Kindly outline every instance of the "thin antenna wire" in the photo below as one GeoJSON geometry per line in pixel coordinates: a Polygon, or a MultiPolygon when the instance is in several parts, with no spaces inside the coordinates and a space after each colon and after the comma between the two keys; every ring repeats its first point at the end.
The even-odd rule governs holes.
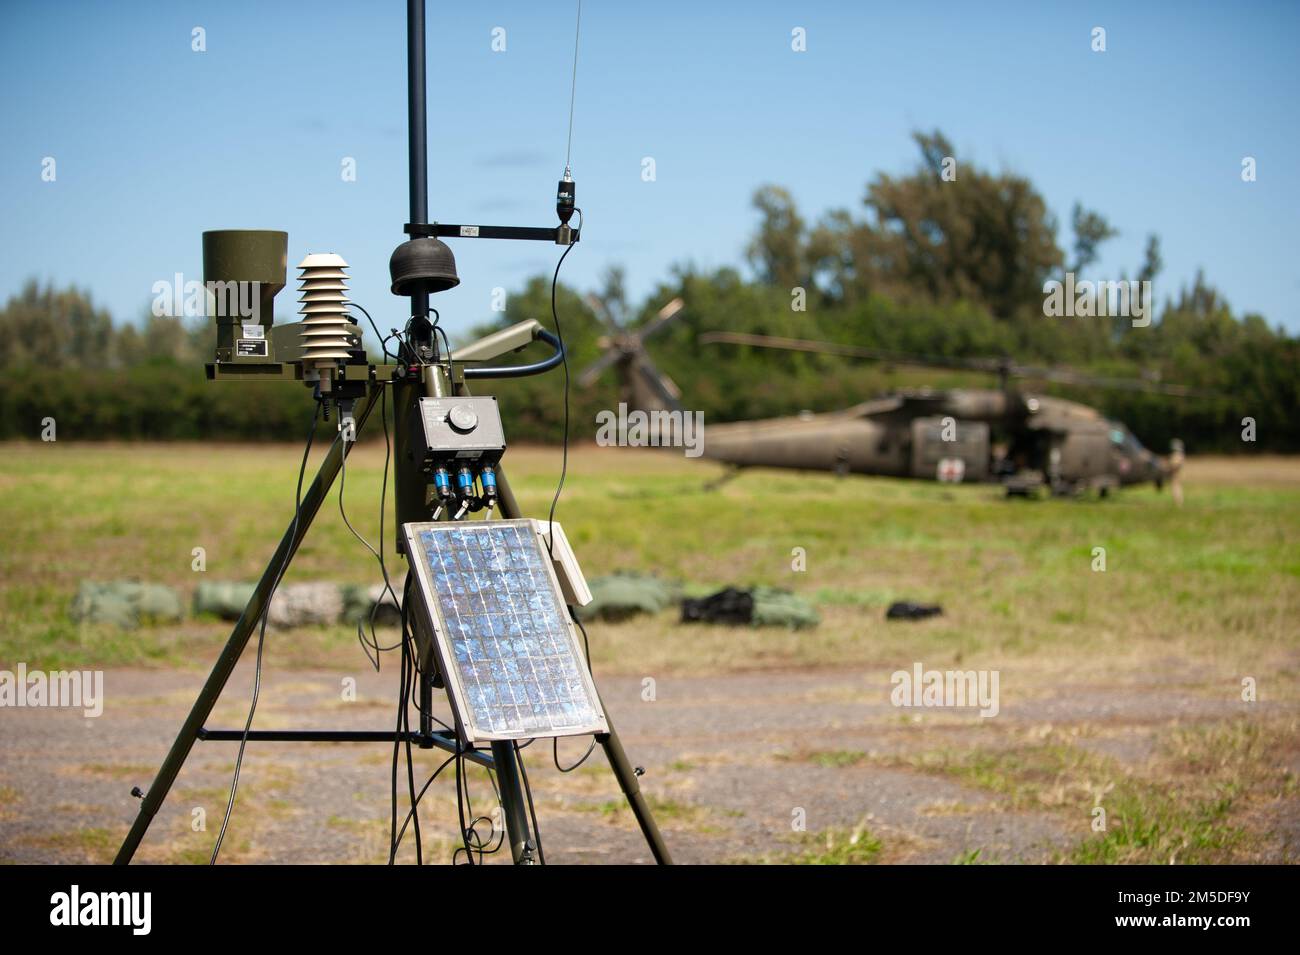
{"type": "Polygon", "coordinates": [[[570,174],[570,165],[574,110],[574,105],[576,93],[576,75],[578,58],[579,40],[581,16],[581,0],[577,0],[577,20],[575,28],[575,37],[571,89],[571,94],[566,152],[565,173],[566,179],[570,174]]]}

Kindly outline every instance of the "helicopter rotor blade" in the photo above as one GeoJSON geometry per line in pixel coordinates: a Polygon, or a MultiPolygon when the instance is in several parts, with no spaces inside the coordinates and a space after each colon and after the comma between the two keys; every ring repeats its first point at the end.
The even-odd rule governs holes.
{"type": "Polygon", "coordinates": [[[1121,378],[1086,375],[1067,368],[1049,368],[1025,366],[1012,366],[1010,373],[1020,379],[1037,379],[1080,387],[1092,387],[1113,390],[1153,393],[1176,397],[1217,397],[1214,392],[1139,378],[1121,378]]]}
{"type": "Polygon", "coordinates": [[[828,354],[893,363],[967,370],[996,372],[1003,364],[997,359],[963,359],[938,356],[927,356],[825,342],[755,334],[726,332],[709,332],[698,337],[702,344],[726,343],[776,349],[828,354]]]}
{"type": "Polygon", "coordinates": [[[957,358],[908,354],[848,345],[743,333],[711,332],[700,336],[700,343],[725,343],[827,354],[901,364],[976,371],[1025,379],[1035,379],[1076,386],[1156,393],[1178,397],[1215,397],[1215,393],[1174,384],[1167,384],[1140,378],[1118,378],[1086,375],[1067,368],[1020,365],[1001,358],[957,358]]]}
{"type": "Polygon", "coordinates": [[[643,352],[636,363],[635,371],[642,379],[655,392],[668,408],[675,409],[680,407],[680,390],[671,378],[659,371],[650,358],[643,352]]]}
{"type": "Polygon", "coordinates": [[[660,380],[665,392],[673,398],[675,402],[680,402],[681,396],[681,389],[671,377],[657,368],[657,366],[652,366],[652,370],[660,380]]]}
{"type": "Polygon", "coordinates": [[[603,301],[593,293],[588,293],[585,297],[585,301],[588,306],[595,314],[597,318],[611,335],[616,335],[622,333],[622,329],[614,319],[603,301]]]}
{"type": "Polygon", "coordinates": [[[610,346],[594,361],[583,370],[577,378],[577,385],[582,388],[588,388],[592,386],[604,371],[616,364],[621,356],[621,351],[615,346],[610,346]]]}
{"type": "Polygon", "coordinates": [[[673,299],[660,309],[654,318],[645,326],[637,331],[637,337],[642,342],[656,334],[679,317],[682,313],[684,308],[684,301],[679,297],[673,299]]]}

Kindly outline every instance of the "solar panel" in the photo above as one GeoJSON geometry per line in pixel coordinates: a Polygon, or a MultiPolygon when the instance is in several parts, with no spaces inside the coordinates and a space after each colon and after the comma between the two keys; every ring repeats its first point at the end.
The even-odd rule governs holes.
{"type": "Polygon", "coordinates": [[[404,524],[407,551],[416,574],[424,623],[431,629],[439,670],[447,686],[462,738],[469,743],[608,732],[601,705],[579,644],[552,561],[539,534],[545,532],[546,523],[523,519],[404,524]]]}

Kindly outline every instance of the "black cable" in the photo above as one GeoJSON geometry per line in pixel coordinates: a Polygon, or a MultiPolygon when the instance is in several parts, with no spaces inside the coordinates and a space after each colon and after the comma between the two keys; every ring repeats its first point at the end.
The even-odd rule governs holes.
{"type": "Polygon", "coordinates": [[[404,591],[400,624],[403,636],[401,660],[399,670],[399,696],[397,707],[392,759],[391,764],[391,808],[390,831],[390,865],[394,863],[398,844],[397,827],[397,782],[398,762],[401,751],[401,736],[403,728],[403,715],[406,711],[409,688],[409,679],[407,669],[409,659],[405,640],[407,604],[406,599],[409,595],[411,579],[408,573],[404,591]]]}
{"type": "Polygon", "coordinates": [[[343,491],[347,484],[347,464],[344,463],[339,474],[338,497],[338,512],[347,528],[357,540],[380,563],[380,573],[383,578],[383,589],[370,611],[367,620],[370,630],[370,643],[365,642],[364,632],[359,623],[356,629],[356,638],[377,674],[380,669],[380,654],[398,648],[398,643],[390,647],[380,647],[380,639],[374,631],[374,624],[385,595],[390,596],[395,604],[398,598],[389,574],[389,568],[383,554],[383,527],[385,523],[389,485],[389,464],[393,457],[393,445],[389,433],[389,393],[380,381],[380,419],[383,423],[383,478],[380,484],[380,548],[376,551],[365,538],[360,535],[348,519],[346,510],[343,506],[343,491]],[[374,656],[370,656],[370,648],[374,649],[374,656]]]}
{"type": "MultiPolygon", "coordinates": [[[[391,765],[390,809],[390,853],[388,864],[394,865],[399,840],[397,832],[397,770],[399,751],[399,744],[396,734],[400,733],[400,714],[397,719],[391,765]]],[[[401,699],[401,691],[399,688],[399,711],[402,704],[401,699]]]]}
{"type": "MultiPolygon", "coordinates": [[[[390,330],[390,335],[386,336],[382,341],[396,340],[398,344],[397,359],[400,360],[404,351],[409,351],[409,346],[406,341],[404,332],[394,328],[390,330]]],[[[409,319],[406,327],[409,327],[409,319]]]]}
{"type": "MultiPolygon", "coordinates": [[[[506,841],[507,833],[504,827],[498,830],[494,819],[490,816],[483,817],[489,824],[489,843],[495,833],[497,839],[495,845],[485,851],[489,854],[494,854],[502,849],[506,841]]],[[[492,787],[497,806],[497,811],[503,815],[504,811],[501,805],[501,799],[500,790],[497,784],[496,779],[491,768],[486,768],[486,774],[492,787]]]]}
{"type": "MultiPolygon", "coordinates": [[[[459,860],[461,852],[465,852],[470,864],[483,864],[484,856],[496,854],[505,846],[507,834],[504,828],[498,829],[492,816],[483,814],[475,815],[470,800],[468,766],[464,766],[464,805],[462,810],[458,804],[458,811],[471,820],[464,828],[464,844],[456,849],[453,854],[453,864],[459,860]],[[488,823],[488,832],[486,840],[477,828],[482,823],[488,823]],[[477,853],[478,862],[474,863],[472,854],[477,853]]],[[[486,772],[499,808],[500,810],[500,792],[490,767],[486,772]]],[[[460,792],[458,780],[458,800],[460,792]]]]}
{"type": "MultiPolygon", "coordinates": [[[[469,786],[469,767],[462,762],[461,769],[463,780],[465,803],[465,817],[470,821],[465,828],[463,836],[468,859],[469,852],[473,849],[479,849],[477,864],[482,864],[483,855],[482,848],[482,840],[476,829],[478,820],[474,815],[469,786]]],[[[458,855],[459,850],[453,854],[453,863],[458,855]]]]}
{"type": "MultiPolygon", "coordinates": [[[[398,719],[392,762],[391,783],[390,866],[394,861],[408,824],[414,819],[417,842],[417,864],[422,864],[418,803],[424,792],[437,774],[430,778],[418,796],[414,792],[413,759],[408,709],[412,690],[420,685],[421,673],[418,661],[418,649],[410,632],[408,612],[413,574],[408,574],[404,587],[402,602],[402,676],[400,681],[398,719]],[[411,806],[400,834],[396,831],[397,799],[397,764],[403,739],[405,743],[411,806]]],[[[450,727],[435,716],[430,717],[450,733],[450,727]]],[[[418,703],[414,703],[418,712],[423,712],[418,703]]]]}
{"type": "MultiPolygon", "coordinates": [[[[401,750],[400,739],[408,689],[406,674],[407,652],[405,641],[403,638],[399,683],[399,690],[391,766],[391,790],[390,847],[389,865],[394,864],[399,841],[397,833],[397,781],[398,761],[401,750]]],[[[406,622],[406,603],[404,598],[402,612],[401,625],[404,638],[406,622]]],[[[404,592],[404,597],[409,594],[410,578],[408,574],[407,582],[404,592]]]]}
{"type": "Polygon", "coordinates": [[[572,765],[566,768],[560,765],[558,757],[558,737],[553,737],[553,760],[555,767],[559,772],[567,774],[574,771],[584,764],[594,751],[596,743],[595,737],[593,735],[590,745],[582,757],[572,765]]]}
{"type": "Polygon", "coordinates": [[[504,830],[498,830],[491,816],[479,815],[470,824],[470,831],[475,839],[475,845],[478,850],[480,865],[484,856],[498,853],[503,848],[506,835],[504,830]],[[486,843],[476,828],[480,822],[486,822],[489,828],[486,843]]]}
{"type": "MultiPolygon", "coordinates": [[[[464,816],[471,821],[464,827],[463,846],[457,848],[453,854],[453,864],[458,860],[461,851],[465,851],[468,860],[474,864],[483,864],[484,857],[501,851],[506,842],[506,831],[498,830],[491,816],[480,814],[475,816],[470,796],[469,777],[470,766],[462,763],[464,795],[464,816]],[[488,832],[486,840],[477,828],[485,821],[488,825],[488,832]],[[470,853],[477,851],[478,862],[474,863],[470,853]]],[[[500,793],[491,770],[487,768],[486,772],[500,808],[500,793]]]]}
{"type": "Polygon", "coordinates": [[[585,661],[588,667],[589,672],[594,678],[594,673],[592,669],[589,641],[588,634],[581,619],[576,612],[575,608],[571,604],[568,608],[571,618],[578,627],[583,637],[585,661]]]}
{"type": "Polygon", "coordinates": [[[553,525],[556,508],[566,479],[570,423],[570,373],[563,341],[563,334],[556,304],[556,297],[559,271],[567,256],[575,246],[569,245],[558,260],[553,277],[551,293],[551,309],[557,337],[559,339],[564,373],[564,400],[562,462],[561,474],[550,506],[547,541],[548,554],[553,558],[553,525]]]}
{"type": "Polygon", "coordinates": [[[452,351],[446,331],[441,327],[439,323],[435,322],[433,328],[436,333],[441,335],[444,344],[445,356],[444,356],[449,369],[451,361],[450,357],[452,351]]]}
{"type": "Polygon", "coordinates": [[[524,760],[516,742],[514,748],[514,755],[519,767],[522,782],[524,787],[532,825],[533,833],[537,843],[538,858],[541,865],[546,865],[541,836],[534,805],[533,798],[524,760]]]}
{"type": "Polygon", "coordinates": [[[356,308],[363,313],[371,325],[376,337],[379,341],[384,358],[384,364],[388,364],[391,357],[386,347],[386,343],[390,338],[381,336],[379,329],[367,310],[355,302],[348,302],[349,305],[356,308]]]}
{"type": "MultiPolygon", "coordinates": [[[[502,830],[498,830],[491,816],[482,814],[475,815],[470,798],[468,766],[464,766],[464,782],[465,802],[464,815],[471,820],[465,828],[465,845],[457,848],[453,854],[453,863],[458,862],[461,851],[473,851],[477,853],[478,864],[482,864],[485,856],[495,854],[504,847],[506,833],[502,830]],[[479,825],[487,822],[488,830],[486,840],[479,830],[479,825]]],[[[499,804],[499,791],[489,768],[487,774],[499,804]]]]}
{"type": "MultiPolygon", "coordinates": [[[[594,736],[587,750],[579,760],[568,768],[561,766],[558,757],[558,737],[553,737],[553,762],[556,769],[563,773],[569,773],[583,765],[593,752],[597,741],[594,736]]],[[[576,623],[582,635],[584,644],[584,653],[589,672],[594,676],[591,667],[589,640],[586,630],[574,607],[571,604],[568,608],[571,619],[576,623]]]]}
{"type": "MultiPolygon", "coordinates": [[[[455,778],[457,794],[457,805],[460,834],[468,864],[473,865],[474,861],[469,843],[465,819],[465,812],[462,789],[463,755],[459,751],[455,756],[455,778]]],[[[453,864],[458,855],[459,849],[453,855],[453,864]]]]}
{"type": "MultiPolygon", "coordinates": [[[[395,843],[399,846],[407,827],[412,820],[414,811],[430,786],[450,763],[457,758],[459,754],[453,753],[432,773],[414,800],[412,808],[408,813],[401,830],[397,835],[395,843]]],[[[394,848],[394,855],[397,848],[394,848]]]]}
{"type": "Polygon", "coordinates": [[[449,382],[452,382],[454,376],[451,356],[452,350],[446,331],[440,326],[440,315],[436,309],[431,309],[434,315],[434,319],[432,323],[432,329],[435,334],[441,334],[444,347],[443,359],[446,373],[449,382]]]}
{"type": "MultiPolygon", "coordinates": [[[[271,602],[296,548],[291,545],[275,577],[261,612],[260,628],[256,655],[254,685],[249,711],[241,738],[232,779],[231,789],[223,820],[208,864],[215,865],[233,810],[246,746],[260,693],[261,674],[266,631],[271,602]]],[[[295,510],[289,538],[291,542],[295,541],[301,517],[301,495],[306,466],[314,440],[321,405],[318,401],[314,407],[311,429],[306,442],[295,491],[295,510]]],[[[345,446],[342,453],[345,460],[347,451],[345,446]]]]}
{"type": "MultiPolygon", "coordinates": [[[[399,354],[404,349],[407,355],[407,365],[420,366],[427,364],[409,345],[409,338],[411,326],[416,316],[410,316],[400,336],[394,328],[394,336],[398,337],[400,347],[399,354]]],[[[440,328],[440,314],[437,309],[430,307],[429,311],[433,317],[431,321],[426,318],[426,323],[430,326],[430,330],[434,335],[441,334],[446,344],[447,338],[445,331],[440,328]]],[[[448,355],[446,361],[448,376],[451,377],[450,349],[449,342],[447,346],[448,355]]]]}
{"type": "MultiPolygon", "coordinates": [[[[387,388],[381,392],[381,419],[385,441],[386,452],[381,487],[381,500],[379,512],[379,561],[381,572],[385,582],[386,593],[392,596],[396,603],[397,597],[388,573],[384,556],[384,528],[386,521],[386,498],[387,484],[392,453],[392,447],[387,418],[387,388]]],[[[372,639],[374,639],[374,622],[383,598],[382,592],[379,599],[371,609],[370,620],[372,639]]]]}
{"type": "Polygon", "coordinates": [[[418,368],[424,364],[423,360],[411,344],[410,339],[412,325],[416,316],[411,316],[398,336],[399,346],[399,360],[405,363],[409,368],[418,368]]]}
{"type": "MultiPolygon", "coordinates": [[[[415,675],[424,678],[424,673],[420,666],[419,655],[419,650],[415,637],[414,629],[410,626],[409,617],[406,613],[413,576],[408,574],[402,602],[402,628],[401,632],[403,643],[409,645],[410,659],[415,675]]],[[[449,733],[453,732],[451,726],[435,715],[429,712],[428,717],[449,733]]],[[[426,715],[418,695],[411,702],[420,715],[426,715]]]]}
{"type": "Polygon", "coordinates": [[[344,504],[346,481],[346,457],[341,465],[338,502],[340,515],[347,529],[378,562],[385,587],[367,616],[370,632],[370,642],[365,641],[363,625],[358,622],[358,640],[376,672],[380,671],[380,653],[398,649],[398,643],[388,647],[380,646],[374,628],[374,622],[380,605],[386,595],[391,595],[396,602],[397,597],[390,580],[382,550],[383,546],[383,529],[385,520],[386,492],[389,461],[391,457],[391,445],[387,424],[386,389],[380,391],[381,403],[381,417],[383,421],[386,447],[383,481],[381,487],[381,507],[379,523],[380,535],[380,547],[378,551],[355,529],[347,515],[344,504]],[[369,652],[373,648],[374,656],[369,652]]]}
{"type": "Polygon", "coordinates": [[[415,670],[415,661],[404,635],[402,641],[403,653],[407,666],[406,698],[403,702],[401,714],[404,733],[408,783],[408,793],[411,804],[411,813],[413,818],[416,843],[417,866],[423,864],[421,831],[414,782],[414,766],[410,732],[409,709],[407,703],[419,677],[415,670]]]}

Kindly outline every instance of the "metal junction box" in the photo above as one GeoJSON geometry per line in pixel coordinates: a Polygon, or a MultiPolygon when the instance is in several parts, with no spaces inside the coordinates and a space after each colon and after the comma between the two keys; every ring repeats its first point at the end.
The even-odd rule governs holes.
{"type": "Polygon", "coordinates": [[[506,446],[496,397],[491,396],[463,397],[420,398],[414,422],[413,448],[420,459],[422,471],[429,472],[438,466],[451,468],[463,464],[476,468],[498,464],[506,446]]]}

